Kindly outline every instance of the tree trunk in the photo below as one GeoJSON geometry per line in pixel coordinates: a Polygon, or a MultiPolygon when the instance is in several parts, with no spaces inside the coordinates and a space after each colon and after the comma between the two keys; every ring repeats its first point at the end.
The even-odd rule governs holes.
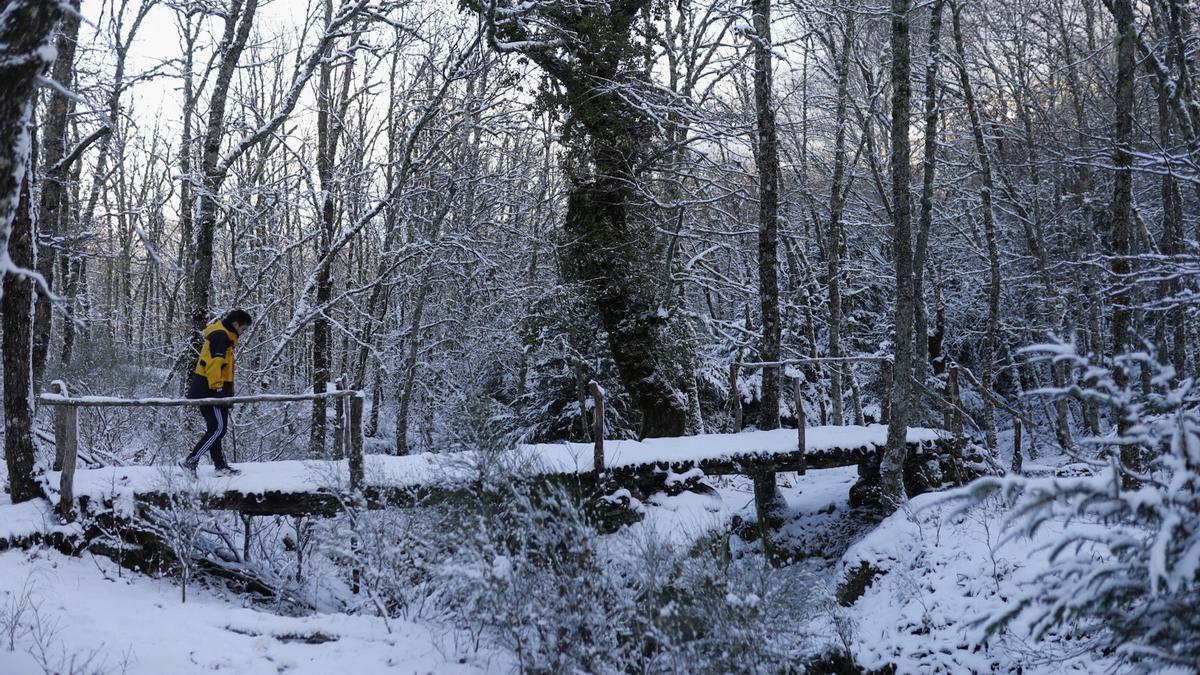
{"type": "Polygon", "coordinates": [[[641,414],[640,437],[680,436],[687,427],[687,393],[693,379],[690,348],[671,324],[683,319],[660,304],[656,291],[659,267],[647,252],[653,250],[654,229],[631,212],[636,181],[647,165],[656,127],[644,109],[623,94],[645,84],[645,71],[629,69],[626,65],[644,54],[633,38],[635,19],[650,5],[649,0],[628,0],[584,12],[556,12],[530,2],[498,19],[493,5],[477,0],[465,3],[489,23],[489,42],[498,51],[520,51],[563,86],[553,101],[568,113],[564,134],[572,158],[565,164],[570,184],[564,230],[566,242],[562,250],[566,277],[581,284],[596,308],[623,386],[641,414]],[[577,36],[586,35],[586,40],[567,40],[545,49],[528,32],[543,26],[577,36]]]}
{"type": "Polygon", "coordinates": [[[608,337],[608,342],[622,382],[642,415],[639,437],[681,436],[684,432],[687,420],[686,377],[677,346],[667,340],[670,318],[659,311],[651,288],[646,287],[638,237],[631,236],[627,212],[628,188],[622,181],[608,177],[572,187],[568,198],[566,222],[568,268],[575,280],[586,284],[608,337]]]}
{"type": "MultiPolygon", "coordinates": [[[[181,20],[184,32],[182,83],[182,128],[179,152],[180,185],[179,190],[179,212],[180,244],[176,262],[179,270],[189,270],[194,263],[194,178],[192,174],[193,146],[193,120],[195,116],[196,100],[195,86],[193,82],[194,70],[195,46],[199,33],[198,27],[194,28],[193,19],[189,16],[181,20]]],[[[167,324],[174,324],[179,292],[177,285],[169,299],[166,314],[167,324]]]]}
{"type": "MultiPolygon", "coordinates": [[[[342,120],[345,116],[345,109],[334,111],[332,83],[332,67],[328,59],[333,46],[331,42],[319,67],[317,99],[317,169],[321,199],[321,229],[318,237],[320,268],[317,272],[315,300],[317,308],[325,308],[333,296],[332,263],[330,259],[336,227],[334,163],[336,159],[342,120]]],[[[322,392],[331,378],[331,340],[329,320],[323,310],[316,313],[312,320],[312,386],[314,392],[322,392]]],[[[311,411],[310,448],[315,456],[324,456],[327,416],[327,407],[324,401],[314,401],[311,411]]],[[[326,22],[331,22],[333,15],[332,0],[325,0],[326,22]]],[[[349,71],[344,79],[345,87],[349,86],[350,76],[349,71]]],[[[346,102],[347,96],[343,93],[341,100],[346,102]]]]}
{"type": "MultiPolygon", "coordinates": [[[[1132,144],[1133,140],[1136,32],[1132,0],[1112,0],[1112,9],[1117,31],[1116,46],[1117,50],[1116,111],[1113,161],[1115,169],[1108,235],[1108,246],[1111,257],[1111,273],[1118,278],[1117,289],[1124,289],[1122,277],[1130,271],[1131,222],[1132,216],[1132,144]]],[[[1119,290],[1112,296],[1111,354],[1118,355],[1126,350],[1130,341],[1130,324],[1131,318],[1130,299],[1126,290],[1119,290]]]]}
{"type": "Polygon", "coordinates": [[[912,369],[913,315],[912,239],[910,209],[910,163],[909,116],[911,99],[909,17],[909,0],[891,0],[892,99],[891,114],[891,154],[890,158],[893,226],[893,251],[896,277],[894,362],[892,376],[887,444],[881,464],[882,500],[898,507],[906,498],[903,481],[903,468],[907,452],[906,440],[909,415],[912,369]]]}
{"type": "MultiPolygon", "coordinates": [[[[830,197],[830,221],[827,231],[826,251],[829,303],[829,328],[828,355],[833,358],[841,357],[842,300],[841,287],[842,214],[844,206],[844,185],[846,169],[846,137],[849,71],[855,26],[855,16],[853,11],[847,11],[843,31],[843,38],[837,64],[837,96],[835,117],[834,166],[830,197]]],[[[830,391],[832,423],[839,426],[844,423],[843,406],[843,370],[841,364],[833,362],[830,368],[830,391]]]]}
{"type": "Polygon", "coordinates": [[[210,318],[215,231],[220,208],[219,194],[228,170],[220,161],[226,129],[225,112],[232,79],[242,52],[249,38],[259,0],[237,0],[233,0],[226,16],[223,36],[218,52],[222,55],[210,97],[208,117],[203,140],[199,197],[197,201],[195,252],[191,278],[190,307],[190,321],[191,339],[188,350],[180,357],[180,369],[184,374],[194,355],[199,349],[204,329],[210,318]]]}
{"type": "Polygon", "coordinates": [[[3,338],[5,454],[9,477],[8,491],[12,502],[16,503],[39,497],[41,492],[33,476],[34,455],[32,405],[32,324],[33,280],[21,270],[34,270],[35,262],[33,222],[30,211],[29,166],[32,155],[31,128],[37,77],[50,65],[49,57],[53,55],[52,34],[62,12],[62,4],[25,0],[12,0],[0,14],[0,44],[5,45],[5,58],[0,61],[0,270],[3,317],[3,338]]]}
{"type": "Polygon", "coordinates": [[[431,284],[429,277],[431,271],[427,268],[423,273],[413,310],[409,334],[409,344],[405,361],[400,371],[401,380],[397,388],[398,402],[395,421],[396,455],[409,455],[407,438],[409,423],[409,414],[420,352],[421,333],[424,309],[431,284]]]}
{"type": "MultiPolygon", "coordinates": [[[[958,59],[959,78],[965,100],[983,183],[979,193],[983,217],[989,267],[988,312],[984,343],[981,348],[982,370],[981,385],[989,391],[993,390],[996,351],[999,334],[1000,284],[1001,280],[996,228],[993,205],[994,183],[990,160],[977,103],[967,68],[966,57],[961,28],[961,6],[955,6],[952,17],[955,46],[958,59]]],[[[994,409],[989,397],[985,396],[983,417],[987,449],[995,456],[997,444],[994,409]]]]}
{"type": "MultiPolygon", "coordinates": [[[[772,67],[771,0],[754,0],[751,4],[755,36],[753,40],[754,68],[754,95],[756,111],[757,135],[755,146],[759,177],[758,241],[759,294],[760,298],[762,339],[760,353],[761,361],[779,361],[781,336],[778,276],[778,201],[779,163],[775,116],[772,104],[772,67]]],[[[759,428],[767,430],[779,428],[780,367],[768,366],[762,369],[762,386],[759,428]]]]}
{"type": "Polygon", "coordinates": [[[923,385],[930,369],[930,352],[928,318],[924,296],[924,270],[926,265],[929,235],[932,224],[933,200],[937,153],[939,108],[937,101],[937,81],[940,56],[940,34],[945,0],[935,0],[931,10],[927,60],[925,73],[924,128],[924,149],[922,161],[922,188],[916,245],[914,253],[913,268],[914,330],[914,378],[923,385]]]}
{"type": "MultiPolygon", "coordinates": [[[[3,277],[3,338],[5,453],[9,475],[9,491],[12,502],[16,503],[40,496],[41,492],[33,476],[34,462],[31,352],[32,348],[32,309],[34,281],[27,275],[6,271],[3,277]]],[[[8,256],[13,264],[22,269],[33,269],[35,260],[33,247],[34,229],[29,207],[30,193],[27,177],[21,191],[20,201],[8,245],[8,256]]]]}
{"type": "MultiPolygon", "coordinates": [[[[74,107],[73,99],[56,91],[50,90],[44,121],[39,132],[43,155],[44,178],[42,183],[37,222],[39,231],[38,261],[37,268],[45,281],[47,289],[54,289],[58,248],[67,232],[66,222],[68,218],[66,180],[68,167],[61,164],[67,152],[68,122],[74,107]]],[[[74,10],[66,13],[56,41],[57,57],[50,77],[68,91],[72,84],[75,48],[80,25],[77,0],[73,5],[74,10]]],[[[39,388],[48,355],[52,321],[50,295],[42,288],[37,297],[35,308],[32,360],[33,387],[39,388]]]]}

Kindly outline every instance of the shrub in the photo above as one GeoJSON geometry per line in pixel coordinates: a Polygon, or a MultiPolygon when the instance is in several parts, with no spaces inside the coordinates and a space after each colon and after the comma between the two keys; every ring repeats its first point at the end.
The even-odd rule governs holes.
{"type": "Polygon", "coordinates": [[[1051,552],[1052,565],[1029,591],[984,622],[990,632],[1019,620],[1028,623],[1039,638],[1063,628],[1095,634],[1101,646],[1131,664],[1195,666],[1200,655],[1200,549],[1200,394],[1193,379],[1178,379],[1172,368],[1158,363],[1144,352],[1117,357],[1111,366],[1094,364],[1066,344],[1035,348],[1073,366],[1079,380],[1069,386],[1043,392],[1055,397],[1069,396],[1107,408],[1118,425],[1108,436],[1087,440],[1102,451],[1089,461],[1097,471],[1091,476],[1063,478],[990,477],[975,482],[965,490],[972,503],[998,493],[1008,500],[1009,537],[1032,534],[1045,524],[1066,521],[1063,534],[1051,552]],[[1151,390],[1143,392],[1140,380],[1145,368],[1151,390]]]}

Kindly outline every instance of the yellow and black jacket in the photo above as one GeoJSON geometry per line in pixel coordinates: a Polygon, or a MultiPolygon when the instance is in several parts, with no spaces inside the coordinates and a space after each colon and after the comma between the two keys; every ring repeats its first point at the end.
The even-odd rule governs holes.
{"type": "Polygon", "coordinates": [[[228,397],[234,395],[234,353],[238,338],[237,332],[220,321],[216,321],[205,329],[201,351],[195,368],[189,382],[188,398],[228,397]]]}

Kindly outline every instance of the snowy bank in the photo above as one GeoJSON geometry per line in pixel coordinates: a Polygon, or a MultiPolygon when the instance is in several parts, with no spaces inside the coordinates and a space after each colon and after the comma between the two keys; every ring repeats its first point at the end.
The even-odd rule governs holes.
{"type": "Polygon", "coordinates": [[[1002,529],[1006,511],[996,502],[972,507],[960,516],[948,518],[958,504],[946,503],[945,493],[931,493],[914,498],[907,506],[892,515],[846,552],[841,561],[841,578],[870,583],[850,608],[857,627],[854,653],[857,663],[871,670],[894,664],[901,673],[1016,672],[1033,673],[1100,672],[1112,666],[1086,648],[1085,637],[1060,635],[1052,642],[1030,641],[1023,623],[988,637],[979,621],[1007,606],[1007,602],[1033,586],[1049,565],[1048,550],[1061,532],[1061,527],[1045,526],[1033,537],[1014,537],[1002,529]]]}
{"type": "Polygon", "coordinates": [[[0,619],[12,616],[14,608],[22,606],[14,649],[0,644],[0,672],[16,674],[69,671],[68,664],[88,664],[87,672],[123,672],[129,675],[197,672],[325,674],[334,672],[470,674],[511,671],[511,665],[489,654],[458,652],[452,641],[423,625],[397,620],[386,623],[377,617],[324,614],[296,617],[278,616],[233,604],[209,592],[197,590],[181,605],[178,588],[169,581],[119,573],[115,565],[106,559],[89,556],[70,558],[51,552],[28,553],[11,551],[0,554],[0,619]]]}

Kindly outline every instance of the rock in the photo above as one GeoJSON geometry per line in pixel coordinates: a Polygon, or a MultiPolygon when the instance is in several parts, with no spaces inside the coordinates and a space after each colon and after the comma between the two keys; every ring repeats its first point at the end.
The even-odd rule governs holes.
{"type": "Polygon", "coordinates": [[[848,571],[836,591],[835,596],[840,605],[847,606],[853,605],[873,583],[875,579],[884,574],[885,571],[872,565],[865,561],[860,561],[859,565],[852,568],[848,571]]]}
{"type": "MultiPolygon", "coordinates": [[[[904,479],[906,494],[911,497],[944,487],[954,477],[958,475],[963,482],[975,478],[976,473],[968,471],[962,461],[955,462],[950,442],[940,442],[923,447],[920,453],[908,453],[904,469],[904,479]]],[[[850,488],[849,503],[853,508],[882,508],[880,464],[883,453],[877,453],[858,465],[860,479],[850,488]]]]}

